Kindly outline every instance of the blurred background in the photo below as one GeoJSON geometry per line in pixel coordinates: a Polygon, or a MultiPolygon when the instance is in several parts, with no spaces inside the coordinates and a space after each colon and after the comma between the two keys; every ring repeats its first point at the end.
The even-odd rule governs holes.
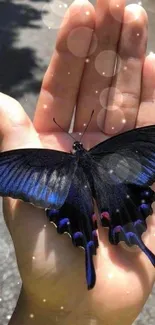
{"type": "MultiPolygon", "coordinates": [[[[47,67],[55,45],[56,36],[63,16],[68,7],[73,2],[70,0],[55,0],[51,1],[35,0],[0,0],[0,91],[16,98],[21,104],[32,119],[35,107],[38,96],[42,78],[47,67]]],[[[18,272],[14,250],[11,239],[3,219],[1,200],[0,201],[0,325],[7,325],[15,307],[21,287],[21,280],[18,272]]],[[[147,54],[151,51],[155,52],[155,0],[145,0],[141,1],[126,1],[126,4],[136,3],[143,6],[148,13],[149,21],[149,38],[147,54]]],[[[155,286],[142,312],[136,320],[133,325],[155,325],[155,286]]]]}

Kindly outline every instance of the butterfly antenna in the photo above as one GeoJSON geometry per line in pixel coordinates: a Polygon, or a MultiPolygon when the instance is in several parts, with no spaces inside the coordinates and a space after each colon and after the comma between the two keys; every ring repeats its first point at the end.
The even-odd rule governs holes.
{"type": "Polygon", "coordinates": [[[77,140],[69,133],[65,130],[56,122],[55,118],[53,118],[54,123],[64,132],[68,134],[75,142],[77,140]]]}
{"type": "Polygon", "coordinates": [[[86,127],[79,141],[81,142],[81,140],[86,132],[89,126],[92,119],[93,113],[94,115],[94,109],[91,114],[90,118],[86,127]]]}

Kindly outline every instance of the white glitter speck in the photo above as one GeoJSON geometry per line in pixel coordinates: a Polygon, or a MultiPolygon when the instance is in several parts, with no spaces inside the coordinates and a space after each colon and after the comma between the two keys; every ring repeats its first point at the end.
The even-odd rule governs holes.
{"type": "Polygon", "coordinates": [[[34,314],[30,314],[29,316],[30,318],[34,318],[34,314]]]}
{"type": "Polygon", "coordinates": [[[105,75],[105,72],[102,72],[102,75],[105,75]]]}
{"type": "Polygon", "coordinates": [[[146,202],[143,198],[141,201],[141,203],[145,203],[146,202]]]}
{"type": "Polygon", "coordinates": [[[83,125],[85,128],[86,124],[86,123],[84,123],[83,125]]]}
{"type": "Polygon", "coordinates": [[[35,260],[35,256],[32,256],[32,259],[35,260]]]}
{"type": "Polygon", "coordinates": [[[137,34],[138,38],[140,35],[138,32],[137,34]]]}
{"type": "Polygon", "coordinates": [[[88,63],[90,62],[90,59],[88,58],[86,58],[85,62],[88,63]]]}
{"type": "Polygon", "coordinates": [[[113,274],[111,273],[110,274],[109,272],[108,277],[110,280],[113,276],[113,274]]]}
{"type": "Polygon", "coordinates": [[[64,306],[61,306],[60,309],[63,310],[64,308],[64,306]]]}
{"type": "Polygon", "coordinates": [[[116,4],[117,9],[119,6],[119,4],[116,4]]]}
{"type": "Polygon", "coordinates": [[[2,298],[0,298],[0,302],[2,302],[2,298]]]}
{"type": "Polygon", "coordinates": [[[98,93],[98,90],[96,90],[95,93],[98,93]]]}
{"type": "Polygon", "coordinates": [[[126,123],[126,119],[122,119],[122,123],[126,124],[124,123],[126,123]]]}
{"type": "Polygon", "coordinates": [[[127,194],[126,198],[130,198],[131,197],[127,194]]]}
{"type": "Polygon", "coordinates": [[[114,126],[112,128],[114,131],[114,126]]]}
{"type": "Polygon", "coordinates": [[[43,302],[46,302],[46,299],[43,299],[43,302]]]}
{"type": "Polygon", "coordinates": [[[79,135],[81,136],[82,134],[80,131],[79,135]]]}
{"type": "Polygon", "coordinates": [[[8,320],[12,319],[11,318],[11,315],[7,315],[6,318],[8,320]]]}
{"type": "Polygon", "coordinates": [[[86,11],[86,15],[90,15],[90,12],[88,11],[86,11]]]}
{"type": "Polygon", "coordinates": [[[45,229],[47,225],[45,223],[44,227],[45,229]]]}
{"type": "Polygon", "coordinates": [[[45,104],[44,103],[43,108],[47,108],[47,105],[45,104]]]}
{"type": "Polygon", "coordinates": [[[121,210],[117,209],[116,208],[116,212],[119,212],[121,210]]]}
{"type": "Polygon", "coordinates": [[[113,172],[112,168],[109,172],[111,175],[113,172]]]}

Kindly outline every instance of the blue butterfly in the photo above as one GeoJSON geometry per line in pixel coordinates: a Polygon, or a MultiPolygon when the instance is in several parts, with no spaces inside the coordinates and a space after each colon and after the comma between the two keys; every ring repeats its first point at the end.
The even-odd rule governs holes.
{"type": "Polygon", "coordinates": [[[71,235],[72,243],[76,246],[82,246],[85,250],[86,277],[88,289],[94,288],[96,278],[95,269],[93,263],[93,256],[96,252],[99,244],[96,230],[99,220],[103,227],[109,227],[109,240],[111,244],[116,245],[122,240],[129,246],[137,244],[150,260],[155,267],[155,255],[146,247],[141,238],[142,233],[147,230],[146,218],[153,213],[151,205],[155,199],[155,193],[150,187],[155,180],[155,125],[153,125],[128,131],[113,137],[95,146],[88,151],[83,146],[81,142],[75,141],[73,145],[73,152],[69,153],[47,149],[21,149],[8,151],[0,153],[0,195],[4,197],[6,196],[22,200],[33,204],[46,210],[46,213],[49,219],[56,224],[58,233],[61,234],[67,232],[71,235]],[[96,202],[100,217],[98,222],[94,212],[94,199],[96,202]]]}

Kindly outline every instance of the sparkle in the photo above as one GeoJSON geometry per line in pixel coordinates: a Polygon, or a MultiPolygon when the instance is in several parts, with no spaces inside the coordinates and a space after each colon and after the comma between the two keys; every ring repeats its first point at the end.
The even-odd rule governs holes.
{"type": "Polygon", "coordinates": [[[43,302],[46,302],[46,299],[43,299],[43,302]]]}
{"type": "Polygon", "coordinates": [[[69,6],[66,4],[64,4],[64,7],[67,8],[69,6]]]}
{"type": "Polygon", "coordinates": [[[137,34],[138,38],[140,35],[138,32],[137,34]]]}
{"type": "Polygon", "coordinates": [[[115,128],[113,125],[112,130],[115,128]]]}
{"type": "Polygon", "coordinates": [[[102,72],[102,75],[105,75],[105,72],[102,72]]]}
{"type": "Polygon", "coordinates": [[[34,314],[30,314],[29,316],[30,318],[34,318],[34,314]]]}
{"type": "Polygon", "coordinates": [[[44,224],[44,228],[46,228],[46,226],[48,225],[44,224]]]}
{"type": "Polygon", "coordinates": [[[126,124],[124,123],[126,123],[126,119],[122,119],[122,123],[126,124]]]}
{"type": "Polygon", "coordinates": [[[32,259],[35,260],[35,256],[32,256],[32,259]]]}
{"type": "Polygon", "coordinates": [[[113,273],[109,273],[108,276],[109,280],[110,279],[113,277],[113,273]]]}
{"type": "Polygon", "coordinates": [[[83,186],[86,188],[87,188],[87,185],[83,186]]]}
{"type": "Polygon", "coordinates": [[[125,67],[122,69],[127,70],[127,66],[123,66],[125,67]]]}
{"type": "Polygon", "coordinates": [[[90,59],[88,58],[86,58],[85,62],[88,63],[90,62],[90,59]]]}
{"type": "Polygon", "coordinates": [[[61,306],[60,309],[63,310],[64,308],[64,306],[61,306]]]}
{"type": "Polygon", "coordinates": [[[145,203],[146,202],[143,198],[141,201],[141,203],[145,203]]]}
{"type": "Polygon", "coordinates": [[[47,108],[47,105],[45,104],[44,103],[43,108],[47,108]]]}
{"type": "Polygon", "coordinates": [[[79,135],[81,136],[82,134],[80,131],[79,135]]]}
{"type": "Polygon", "coordinates": [[[11,315],[7,315],[6,318],[8,320],[12,319],[11,318],[11,315]]]}
{"type": "Polygon", "coordinates": [[[131,197],[127,194],[126,198],[130,198],[131,197]]]}
{"type": "Polygon", "coordinates": [[[113,172],[112,168],[109,172],[111,175],[113,172]]]}
{"type": "Polygon", "coordinates": [[[68,75],[70,75],[70,72],[68,72],[68,75]]]}
{"type": "Polygon", "coordinates": [[[0,302],[2,302],[2,298],[0,298],[0,302]]]}
{"type": "Polygon", "coordinates": [[[18,286],[20,283],[21,282],[17,282],[18,286]]]}
{"type": "Polygon", "coordinates": [[[117,209],[116,208],[116,212],[119,212],[121,210],[117,209]]]}
{"type": "Polygon", "coordinates": [[[86,124],[86,123],[84,123],[83,125],[85,128],[86,124]]]}
{"type": "Polygon", "coordinates": [[[116,4],[116,7],[119,8],[119,4],[116,4]]]}
{"type": "Polygon", "coordinates": [[[86,11],[86,15],[90,15],[90,12],[88,11],[86,11]]]}
{"type": "Polygon", "coordinates": [[[95,93],[98,93],[98,90],[96,90],[95,93]]]}

